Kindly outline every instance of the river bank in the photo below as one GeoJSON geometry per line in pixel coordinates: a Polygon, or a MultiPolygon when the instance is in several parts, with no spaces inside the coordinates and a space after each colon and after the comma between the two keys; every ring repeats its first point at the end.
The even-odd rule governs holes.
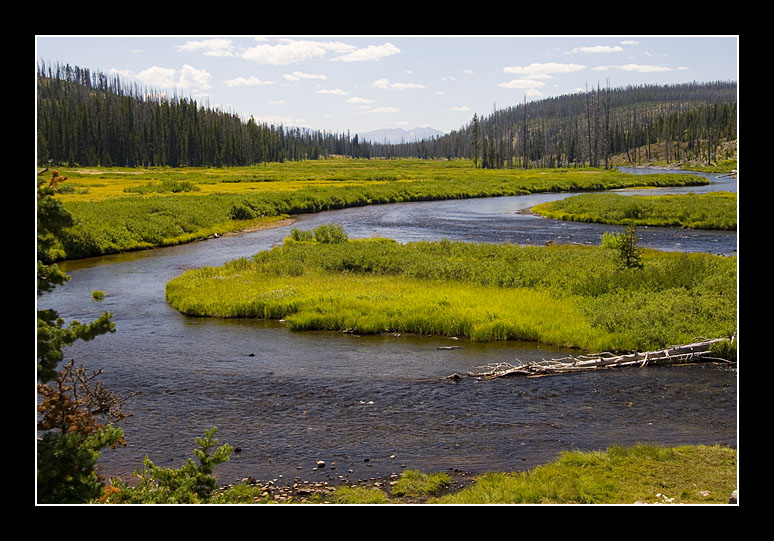
{"type": "Polygon", "coordinates": [[[415,470],[355,481],[307,481],[298,476],[285,484],[281,478],[262,482],[249,477],[237,483],[221,486],[211,503],[384,504],[710,504],[738,504],[737,474],[737,453],[735,449],[721,446],[681,446],[667,447],[639,444],[628,447],[611,446],[602,451],[562,451],[556,459],[528,470],[474,474],[457,470],[446,473],[425,474],[415,470]]]}

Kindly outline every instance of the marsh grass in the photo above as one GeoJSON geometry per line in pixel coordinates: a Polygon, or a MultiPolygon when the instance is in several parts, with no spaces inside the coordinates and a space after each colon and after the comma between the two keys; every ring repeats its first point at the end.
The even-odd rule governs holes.
{"type": "Polygon", "coordinates": [[[737,195],[729,192],[711,192],[704,194],[691,194],[648,196],[625,196],[613,193],[580,194],[557,201],[545,203],[533,207],[533,211],[549,218],[571,221],[619,224],[633,223],[638,226],[680,227],[697,229],[734,230],[737,226],[737,195]]]}
{"type": "Polygon", "coordinates": [[[702,504],[706,503],[725,504],[737,486],[736,450],[719,446],[695,446],[663,447],[639,444],[631,447],[612,446],[605,451],[564,451],[556,461],[525,472],[511,473],[486,473],[470,486],[456,493],[430,500],[431,503],[459,504],[491,504],[500,503],[543,504],[632,504],[636,502],[655,504],[702,504]]]}
{"type": "Polygon", "coordinates": [[[391,495],[402,498],[425,498],[431,496],[436,496],[451,484],[451,477],[445,473],[424,473],[414,469],[410,469],[404,471],[397,481],[390,489],[391,495]]]}
{"type": "Polygon", "coordinates": [[[283,319],[292,330],[332,330],[366,334],[397,332],[462,337],[477,341],[525,340],[595,351],[649,350],[692,341],[697,337],[730,337],[736,331],[736,259],[704,254],[667,253],[645,250],[642,269],[620,269],[612,252],[601,247],[566,245],[541,247],[440,241],[403,244],[387,239],[369,239],[330,244],[294,241],[248,258],[234,260],[221,267],[190,270],[166,284],[167,301],[183,313],[200,316],[283,319]]]}
{"type": "Polygon", "coordinates": [[[59,251],[61,258],[79,258],[197,240],[218,232],[239,230],[243,219],[318,212],[362,205],[466,198],[523,195],[532,193],[580,190],[588,191],[641,186],[696,185],[708,183],[703,177],[686,174],[631,175],[602,169],[502,170],[475,169],[468,160],[366,160],[330,159],[223,169],[191,168],[108,169],[102,170],[67,169],[62,172],[84,189],[56,195],[80,223],[67,231],[59,251]]]}

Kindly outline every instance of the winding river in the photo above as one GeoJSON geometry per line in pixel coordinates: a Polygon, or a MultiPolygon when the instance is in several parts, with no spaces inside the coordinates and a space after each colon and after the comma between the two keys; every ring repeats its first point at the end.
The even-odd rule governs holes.
{"type": "MultiPolygon", "coordinates": [[[[196,438],[215,425],[218,439],[241,449],[215,471],[222,483],[249,477],[291,482],[296,476],[313,482],[375,478],[413,468],[428,472],[458,470],[474,473],[523,470],[554,459],[562,449],[599,450],[613,444],[737,444],[737,375],[736,366],[698,365],[612,371],[534,379],[514,378],[486,381],[465,378],[455,383],[442,378],[493,362],[561,357],[568,352],[529,343],[476,343],[424,336],[359,336],[327,332],[290,332],[278,322],[189,318],[172,309],[164,300],[165,283],[188,268],[219,264],[279,245],[291,226],[172,247],[68,262],[62,265],[72,280],[39,299],[39,306],[56,308],[65,320],[91,321],[104,311],[113,311],[117,332],[66,348],[64,357],[105,372],[99,381],[122,396],[132,395],[125,408],[134,415],[122,423],[128,446],[105,452],[99,464],[104,475],[130,477],[147,455],[160,466],[179,467],[192,453],[196,438]],[[91,301],[90,292],[96,289],[106,292],[103,301],[91,301]],[[326,468],[315,469],[316,460],[325,460],[326,468]]],[[[381,205],[299,216],[295,226],[306,230],[321,223],[340,222],[351,237],[386,236],[403,242],[442,239],[543,245],[547,241],[598,244],[601,233],[616,227],[554,221],[529,214],[531,206],[571,194],[545,194],[528,196],[381,205]]],[[[699,251],[727,255],[736,254],[737,233],[640,228],[640,245],[666,250],[699,251]]],[[[736,180],[707,174],[712,183],[704,187],[648,190],[652,193],[736,191],[736,180]]]]}

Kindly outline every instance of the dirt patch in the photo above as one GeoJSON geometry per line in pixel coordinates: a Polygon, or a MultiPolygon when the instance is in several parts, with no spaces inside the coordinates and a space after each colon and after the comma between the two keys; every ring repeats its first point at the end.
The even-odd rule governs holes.
{"type": "Polygon", "coordinates": [[[219,236],[227,237],[228,236],[238,236],[247,233],[285,226],[291,225],[297,221],[295,218],[288,218],[272,222],[259,223],[253,226],[237,231],[225,233],[219,236]]]}

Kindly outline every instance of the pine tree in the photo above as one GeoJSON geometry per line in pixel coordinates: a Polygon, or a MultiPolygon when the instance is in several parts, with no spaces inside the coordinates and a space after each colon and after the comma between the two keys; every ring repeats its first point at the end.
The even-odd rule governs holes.
{"type": "MultiPolygon", "coordinates": [[[[38,408],[41,414],[38,429],[43,432],[37,443],[37,495],[39,503],[84,503],[99,497],[103,483],[94,469],[103,449],[124,443],[122,429],[100,423],[98,419],[104,412],[111,421],[123,418],[124,414],[109,405],[116,398],[105,389],[90,383],[97,374],[88,375],[70,363],[60,372],[57,367],[63,357],[62,349],[78,340],[89,340],[108,332],[113,332],[112,314],[106,312],[91,324],[82,324],[75,320],[67,326],[55,310],[45,309],[37,311],[37,363],[38,391],[41,397],[38,408]]],[[[50,181],[39,179],[37,219],[38,239],[37,262],[37,287],[39,295],[65,283],[69,278],[54,263],[53,247],[61,229],[73,224],[72,216],[53,197],[57,185],[67,179],[53,169],[50,181]]]]}

